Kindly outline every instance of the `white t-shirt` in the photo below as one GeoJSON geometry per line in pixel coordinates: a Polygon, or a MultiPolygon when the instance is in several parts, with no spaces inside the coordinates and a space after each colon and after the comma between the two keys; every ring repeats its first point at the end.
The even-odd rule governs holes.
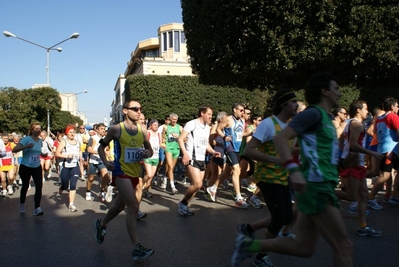
{"type": "MultiPolygon", "coordinates": [[[[273,139],[275,135],[275,128],[273,120],[269,117],[265,119],[257,126],[255,133],[254,131],[253,136],[254,137],[259,140],[262,144],[273,139]]],[[[284,129],[287,125],[288,124],[281,121],[275,116],[274,117],[282,129],[284,129]]]]}
{"type": "Polygon", "coordinates": [[[206,124],[201,124],[197,118],[186,123],[183,130],[188,133],[187,140],[185,144],[185,147],[191,160],[205,161],[205,156],[207,147],[209,143],[210,126],[206,124]]]}

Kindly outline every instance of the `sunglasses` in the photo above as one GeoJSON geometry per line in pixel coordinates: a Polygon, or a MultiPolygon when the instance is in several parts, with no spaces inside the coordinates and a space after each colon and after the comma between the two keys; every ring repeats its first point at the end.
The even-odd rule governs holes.
{"type": "Polygon", "coordinates": [[[131,110],[135,112],[138,112],[142,110],[142,108],[140,107],[125,107],[126,109],[131,110]]]}
{"type": "Polygon", "coordinates": [[[239,109],[240,112],[244,112],[244,109],[239,109]]]}

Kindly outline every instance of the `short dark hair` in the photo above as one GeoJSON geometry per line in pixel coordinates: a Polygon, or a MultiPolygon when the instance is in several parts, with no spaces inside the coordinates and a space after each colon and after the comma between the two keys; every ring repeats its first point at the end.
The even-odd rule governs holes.
{"type": "Polygon", "coordinates": [[[352,118],[357,114],[357,110],[363,108],[363,104],[366,104],[366,102],[362,100],[356,100],[354,101],[350,104],[348,112],[349,112],[349,116],[352,118]]]}
{"type": "Polygon", "coordinates": [[[240,106],[244,108],[244,105],[238,102],[237,102],[233,104],[232,107],[232,111],[234,114],[234,108],[236,108],[240,107],[240,106]]]}
{"type": "Polygon", "coordinates": [[[383,110],[387,112],[392,110],[392,106],[398,103],[398,100],[392,97],[388,97],[384,99],[382,106],[383,110]]]}
{"type": "Polygon", "coordinates": [[[199,106],[198,113],[198,117],[200,117],[202,113],[207,113],[205,112],[209,109],[213,110],[212,109],[210,106],[201,106],[200,108],[199,106]]]}
{"type": "Polygon", "coordinates": [[[335,81],[336,79],[334,75],[328,72],[321,72],[316,74],[315,74],[309,79],[308,84],[306,88],[304,93],[306,102],[312,105],[314,105],[320,103],[322,95],[321,94],[322,89],[325,89],[330,90],[330,85],[331,81],[335,81]]]}

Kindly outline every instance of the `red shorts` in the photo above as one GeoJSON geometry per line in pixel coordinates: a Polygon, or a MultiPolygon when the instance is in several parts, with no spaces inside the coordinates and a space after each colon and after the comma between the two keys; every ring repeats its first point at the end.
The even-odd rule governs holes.
{"type": "Polygon", "coordinates": [[[121,175],[113,176],[112,179],[111,185],[114,186],[116,186],[116,179],[128,179],[130,180],[133,187],[134,188],[136,188],[139,183],[139,178],[137,177],[131,177],[127,175],[123,174],[121,175]]]}
{"type": "Polygon", "coordinates": [[[40,156],[40,159],[47,160],[51,160],[52,158],[52,156],[44,156],[46,157],[40,156]]]}
{"type": "Polygon", "coordinates": [[[363,166],[355,166],[357,167],[352,167],[340,170],[340,175],[342,178],[346,178],[349,176],[354,178],[358,180],[362,180],[366,178],[366,168],[363,166]]]}

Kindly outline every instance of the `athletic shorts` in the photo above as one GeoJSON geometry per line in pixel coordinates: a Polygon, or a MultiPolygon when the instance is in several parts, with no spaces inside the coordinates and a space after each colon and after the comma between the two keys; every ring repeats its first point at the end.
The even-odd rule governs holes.
{"type": "Polygon", "coordinates": [[[343,178],[348,178],[348,176],[352,177],[358,180],[362,180],[366,178],[366,168],[363,166],[355,166],[357,167],[352,167],[340,170],[340,176],[343,178]]]}
{"type": "Polygon", "coordinates": [[[47,156],[43,157],[45,156],[40,156],[40,159],[43,160],[51,160],[52,158],[52,156],[47,156]]]}
{"type": "Polygon", "coordinates": [[[205,161],[190,160],[189,163],[189,165],[200,170],[201,171],[205,171],[205,161]]]}
{"type": "Polygon", "coordinates": [[[112,186],[116,186],[116,180],[119,179],[128,179],[130,180],[133,187],[134,188],[136,188],[139,183],[139,178],[137,177],[131,177],[127,175],[126,175],[122,174],[124,175],[119,175],[113,176],[113,178],[111,184],[112,186]]]}
{"type": "Polygon", "coordinates": [[[89,163],[89,175],[94,175],[98,172],[96,171],[101,171],[102,169],[106,169],[106,165],[105,167],[104,163],[94,164],[96,163],[89,163]]]}
{"type": "Polygon", "coordinates": [[[212,161],[218,165],[218,166],[223,167],[226,162],[226,157],[212,157],[212,161]]]}
{"type": "Polygon", "coordinates": [[[149,159],[144,159],[144,163],[148,164],[152,166],[158,166],[159,162],[159,158],[157,159],[147,158],[149,159]]]}
{"type": "Polygon", "coordinates": [[[399,166],[399,159],[396,153],[390,152],[391,153],[386,153],[382,154],[385,156],[380,160],[380,171],[385,172],[391,172],[393,168],[394,169],[397,170],[399,166]]]}
{"type": "Polygon", "coordinates": [[[5,172],[7,172],[15,167],[14,165],[3,165],[5,166],[0,166],[0,171],[5,172]]]}
{"type": "Polygon", "coordinates": [[[328,205],[332,205],[334,207],[339,208],[338,198],[335,193],[337,182],[333,181],[327,182],[307,182],[306,189],[304,193],[295,192],[296,202],[298,210],[302,212],[307,215],[314,215],[325,211],[328,205]]]}
{"type": "Polygon", "coordinates": [[[237,152],[225,152],[225,154],[227,158],[227,163],[230,165],[228,166],[233,166],[237,164],[239,164],[239,153],[237,152]]]}
{"type": "Polygon", "coordinates": [[[82,152],[82,154],[84,161],[88,161],[87,160],[89,156],[89,153],[87,152],[82,152]]]}
{"type": "Polygon", "coordinates": [[[165,154],[166,152],[171,154],[173,159],[175,159],[179,157],[180,153],[180,149],[166,149],[165,154]]]}
{"type": "Polygon", "coordinates": [[[160,148],[159,151],[159,162],[163,162],[165,159],[165,149],[164,148],[160,148]]]}

